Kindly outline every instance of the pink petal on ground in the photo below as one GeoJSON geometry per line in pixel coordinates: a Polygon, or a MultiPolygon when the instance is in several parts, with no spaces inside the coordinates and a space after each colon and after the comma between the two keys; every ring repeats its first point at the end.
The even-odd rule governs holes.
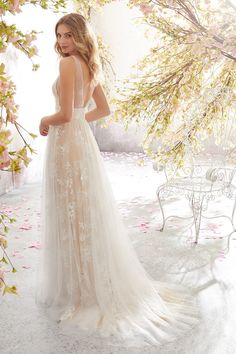
{"type": "Polygon", "coordinates": [[[24,265],[21,267],[25,269],[30,269],[32,267],[24,265]]]}
{"type": "Polygon", "coordinates": [[[26,223],[24,224],[23,224],[18,228],[21,230],[29,230],[33,227],[32,226],[26,223]]]}
{"type": "Polygon", "coordinates": [[[14,251],[12,255],[13,257],[17,256],[19,258],[23,258],[25,257],[18,253],[21,251],[14,251]]]}
{"type": "Polygon", "coordinates": [[[39,241],[35,241],[37,242],[33,242],[28,248],[32,248],[39,249],[41,248],[41,245],[39,241]]]}
{"type": "Polygon", "coordinates": [[[148,222],[142,223],[141,223],[137,226],[143,228],[144,226],[145,228],[150,226],[146,225],[149,223],[148,222]]]}
{"type": "Polygon", "coordinates": [[[9,214],[7,213],[12,213],[13,212],[13,208],[9,207],[5,207],[5,206],[1,208],[1,211],[6,213],[9,214]]]}

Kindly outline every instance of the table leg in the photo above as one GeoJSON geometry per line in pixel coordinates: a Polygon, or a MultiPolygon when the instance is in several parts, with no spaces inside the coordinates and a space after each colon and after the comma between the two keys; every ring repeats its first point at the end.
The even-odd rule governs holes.
{"type": "Polygon", "coordinates": [[[232,212],[231,220],[233,227],[234,231],[235,229],[234,221],[234,217],[236,206],[236,197],[234,203],[234,204],[232,212]]]}
{"type": "Polygon", "coordinates": [[[191,202],[191,206],[193,214],[194,223],[195,233],[195,242],[197,245],[199,236],[200,230],[201,221],[202,215],[202,209],[205,196],[205,194],[203,193],[193,193],[192,195],[191,202]]]}

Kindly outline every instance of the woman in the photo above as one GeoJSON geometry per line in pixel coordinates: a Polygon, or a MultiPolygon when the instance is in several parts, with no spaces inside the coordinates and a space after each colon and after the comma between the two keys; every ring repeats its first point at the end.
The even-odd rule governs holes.
{"type": "Polygon", "coordinates": [[[48,135],[45,169],[43,199],[42,257],[39,265],[40,271],[36,295],[37,303],[43,305],[52,316],[62,325],[73,326],[90,332],[96,331],[105,336],[113,335],[131,345],[158,344],[171,339],[181,331],[186,329],[196,322],[196,311],[186,294],[176,286],[167,286],[150,278],[140,263],[132,247],[121,222],[99,150],[88,123],[110,114],[109,106],[101,86],[97,81],[98,70],[96,46],[84,17],[73,13],[62,17],[56,25],[56,49],[60,56],[60,73],[53,89],[56,101],[56,113],[42,118],[40,125],[40,133],[44,136],[48,135]],[[96,108],[87,113],[87,105],[91,98],[95,100],[96,108]]]}

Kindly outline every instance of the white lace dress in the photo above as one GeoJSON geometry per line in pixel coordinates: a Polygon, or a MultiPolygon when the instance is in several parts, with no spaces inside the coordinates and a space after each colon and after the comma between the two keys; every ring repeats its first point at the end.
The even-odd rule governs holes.
{"type": "MultiPolygon", "coordinates": [[[[42,246],[37,274],[36,293],[36,303],[46,309],[48,314],[58,321],[60,326],[90,333],[96,332],[103,336],[111,336],[120,339],[128,345],[158,344],[172,339],[182,331],[187,329],[196,322],[197,312],[186,293],[177,286],[169,286],[154,280],[148,275],[139,261],[123,226],[106,173],[100,152],[89,125],[85,118],[85,97],[90,97],[94,88],[92,84],[84,85],[80,58],[74,57],[77,70],[75,81],[75,106],[72,120],[68,123],[57,126],[50,126],[47,142],[42,202],[42,225],[41,238],[42,246]]],[[[55,95],[57,110],[59,106],[58,92],[60,84],[59,78],[53,90],[55,95]]]]}

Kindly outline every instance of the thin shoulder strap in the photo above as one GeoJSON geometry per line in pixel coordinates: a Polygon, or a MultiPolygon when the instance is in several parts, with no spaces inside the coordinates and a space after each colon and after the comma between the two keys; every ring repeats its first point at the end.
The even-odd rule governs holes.
{"type": "Polygon", "coordinates": [[[82,107],[86,107],[90,100],[91,99],[94,88],[94,80],[93,80],[87,83],[89,84],[84,85],[84,74],[80,58],[73,56],[75,62],[76,68],[75,92],[75,100],[76,104],[82,107]]]}
{"type": "Polygon", "coordinates": [[[77,85],[76,85],[80,92],[82,97],[82,104],[84,100],[84,80],[82,66],[79,58],[75,56],[72,55],[72,56],[74,59],[76,67],[76,81],[77,85]]]}

